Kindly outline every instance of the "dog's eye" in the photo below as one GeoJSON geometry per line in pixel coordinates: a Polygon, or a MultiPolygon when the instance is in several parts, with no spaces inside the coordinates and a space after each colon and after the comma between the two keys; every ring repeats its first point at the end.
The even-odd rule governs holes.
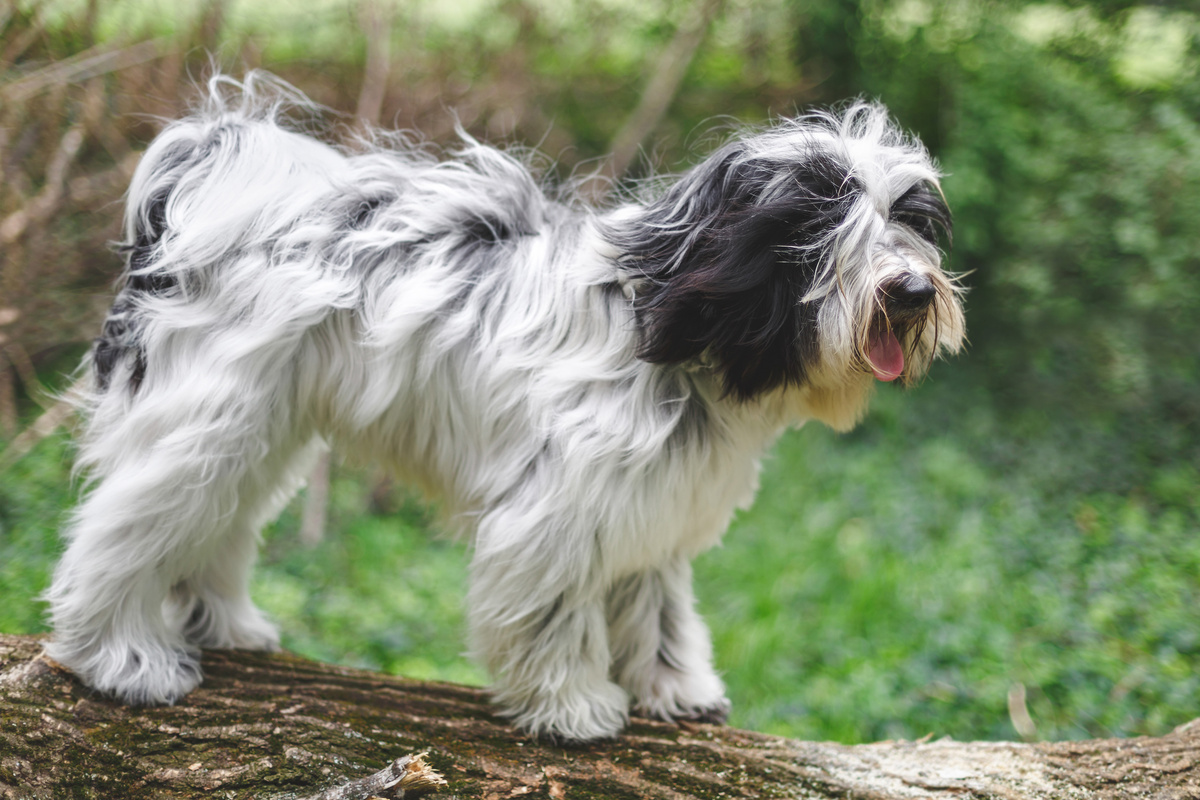
{"type": "Polygon", "coordinates": [[[948,240],[952,238],[952,224],[949,210],[939,195],[933,192],[925,184],[918,184],[911,188],[895,201],[889,214],[891,220],[910,228],[927,241],[936,246],[938,242],[938,230],[944,232],[948,240]]]}

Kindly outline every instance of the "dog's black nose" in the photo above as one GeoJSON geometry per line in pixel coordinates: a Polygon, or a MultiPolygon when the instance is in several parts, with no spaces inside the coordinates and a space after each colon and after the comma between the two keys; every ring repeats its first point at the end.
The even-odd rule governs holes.
{"type": "Polygon", "coordinates": [[[936,293],[936,288],[927,276],[917,274],[909,274],[893,280],[884,285],[882,290],[889,313],[903,313],[912,314],[925,310],[931,303],[936,293]]]}

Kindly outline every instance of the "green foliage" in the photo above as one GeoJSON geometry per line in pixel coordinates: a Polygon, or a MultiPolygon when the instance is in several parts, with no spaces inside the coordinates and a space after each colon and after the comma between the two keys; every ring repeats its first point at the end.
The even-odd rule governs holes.
{"type": "Polygon", "coordinates": [[[1127,495],[1060,491],[1059,460],[1041,458],[1036,447],[1014,455],[1001,419],[978,394],[952,378],[908,395],[885,391],[860,431],[843,437],[813,425],[782,440],[765,475],[758,504],[735,522],[723,547],[698,561],[699,590],[737,706],[735,723],[798,737],[861,741],[932,734],[958,737],[1015,738],[1007,710],[1007,693],[1019,683],[1029,689],[1029,707],[1040,736],[1053,739],[1163,732],[1196,714],[1198,652],[1194,611],[1200,592],[1198,580],[1200,505],[1192,494],[1197,470],[1181,466],[1144,491],[1127,495]]]}
{"type": "MultiPolygon", "coordinates": [[[[1197,64],[1193,49],[1183,54],[1176,81],[1131,89],[1131,31],[1145,14],[1121,13],[1106,19],[1054,7],[984,4],[964,18],[957,3],[926,3],[934,12],[918,24],[899,25],[891,4],[878,4],[859,38],[858,55],[866,66],[865,89],[881,94],[901,119],[917,125],[937,152],[948,175],[944,185],[956,218],[953,266],[968,276],[972,360],[991,391],[1005,405],[1048,409],[1058,423],[1085,416],[1092,425],[1126,427],[1123,456],[1138,468],[1179,458],[1200,459],[1200,438],[1185,432],[1200,427],[1200,347],[1200,180],[1200,127],[1180,87],[1197,64]]],[[[1197,29],[1195,16],[1166,18],[1150,11],[1150,23],[1197,29]]],[[[1125,468],[1126,487],[1143,479],[1125,468]]]]}
{"type": "MultiPolygon", "coordinates": [[[[981,300],[978,327],[993,347],[993,364],[1013,379],[1042,386],[1058,383],[1095,409],[1095,398],[1124,411],[1184,402],[1181,383],[1195,381],[1200,312],[1200,165],[1200,127],[1170,98],[1117,96],[1084,70],[1068,64],[1053,71],[991,54],[963,93],[954,141],[946,151],[946,168],[960,179],[948,184],[960,219],[973,234],[958,251],[961,267],[978,270],[981,300]],[[1024,86],[1023,103],[996,108],[995,96],[1010,96],[1024,86]]],[[[1196,404],[1181,412],[1196,415],[1196,404]]]]}
{"type": "Polygon", "coordinates": [[[309,657],[414,677],[480,684],[486,679],[481,669],[461,656],[466,638],[462,611],[466,593],[465,567],[467,558],[464,546],[435,537],[425,508],[406,495],[392,510],[372,510],[367,491],[372,485],[368,475],[338,468],[331,482],[329,534],[311,551],[297,542],[297,501],[265,534],[266,543],[252,590],[257,603],[282,627],[284,646],[309,657]]]}
{"type": "Polygon", "coordinates": [[[46,631],[40,604],[35,601],[49,584],[50,569],[61,550],[57,532],[70,509],[70,446],[66,435],[59,434],[42,442],[33,452],[0,474],[0,631],[28,633],[46,631]]]}

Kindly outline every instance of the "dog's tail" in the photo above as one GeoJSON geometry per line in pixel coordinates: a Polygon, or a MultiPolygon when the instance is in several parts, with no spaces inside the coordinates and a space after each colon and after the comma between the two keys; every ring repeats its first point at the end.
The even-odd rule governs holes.
{"type": "Polygon", "coordinates": [[[232,257],[277,236],[273,228],[301,218],[328,189],[344,158],[335,149],[281,127],[281,121],[290,115],[315,120],[319,109],[297,90],[267,74],[251,72],[242,83],[218,74],[209,80],[204,100],[192,115],[168,125],[151,144],[136,170],[127,197],[123,240],[117,248],[126,261],[115,302],[91,353],[96,390],[105,391],[117,376],[135,392],[146,371],[145,343],[141,324],[146,308],[160,301],[191,299],[213,284],[206,276],[232,257]]]}

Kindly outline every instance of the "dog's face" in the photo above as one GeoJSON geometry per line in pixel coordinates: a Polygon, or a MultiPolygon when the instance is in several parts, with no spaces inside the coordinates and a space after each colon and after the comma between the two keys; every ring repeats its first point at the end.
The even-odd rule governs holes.
{"type": "Polygon", "coordinates": [[[855,424],[874,380],[911,382],[923,375],[938,352],[958,350],[965,330],[954,278],[943,270],[939,238],[949,239],[952,221],[938,184],[939,174],[923,147],[894,128],[882,107],[858,104],[840,115],[816,115],[782,123],[772,130],[728,144],[651,204],[632,224],[624,223],[617,236],[633,286],[641,339],[640,357],[655,363],[698,361],[715,369],[727,394],[745,401],[783,390],[808,406],[807,411],[839,429],[855,424]]]}

